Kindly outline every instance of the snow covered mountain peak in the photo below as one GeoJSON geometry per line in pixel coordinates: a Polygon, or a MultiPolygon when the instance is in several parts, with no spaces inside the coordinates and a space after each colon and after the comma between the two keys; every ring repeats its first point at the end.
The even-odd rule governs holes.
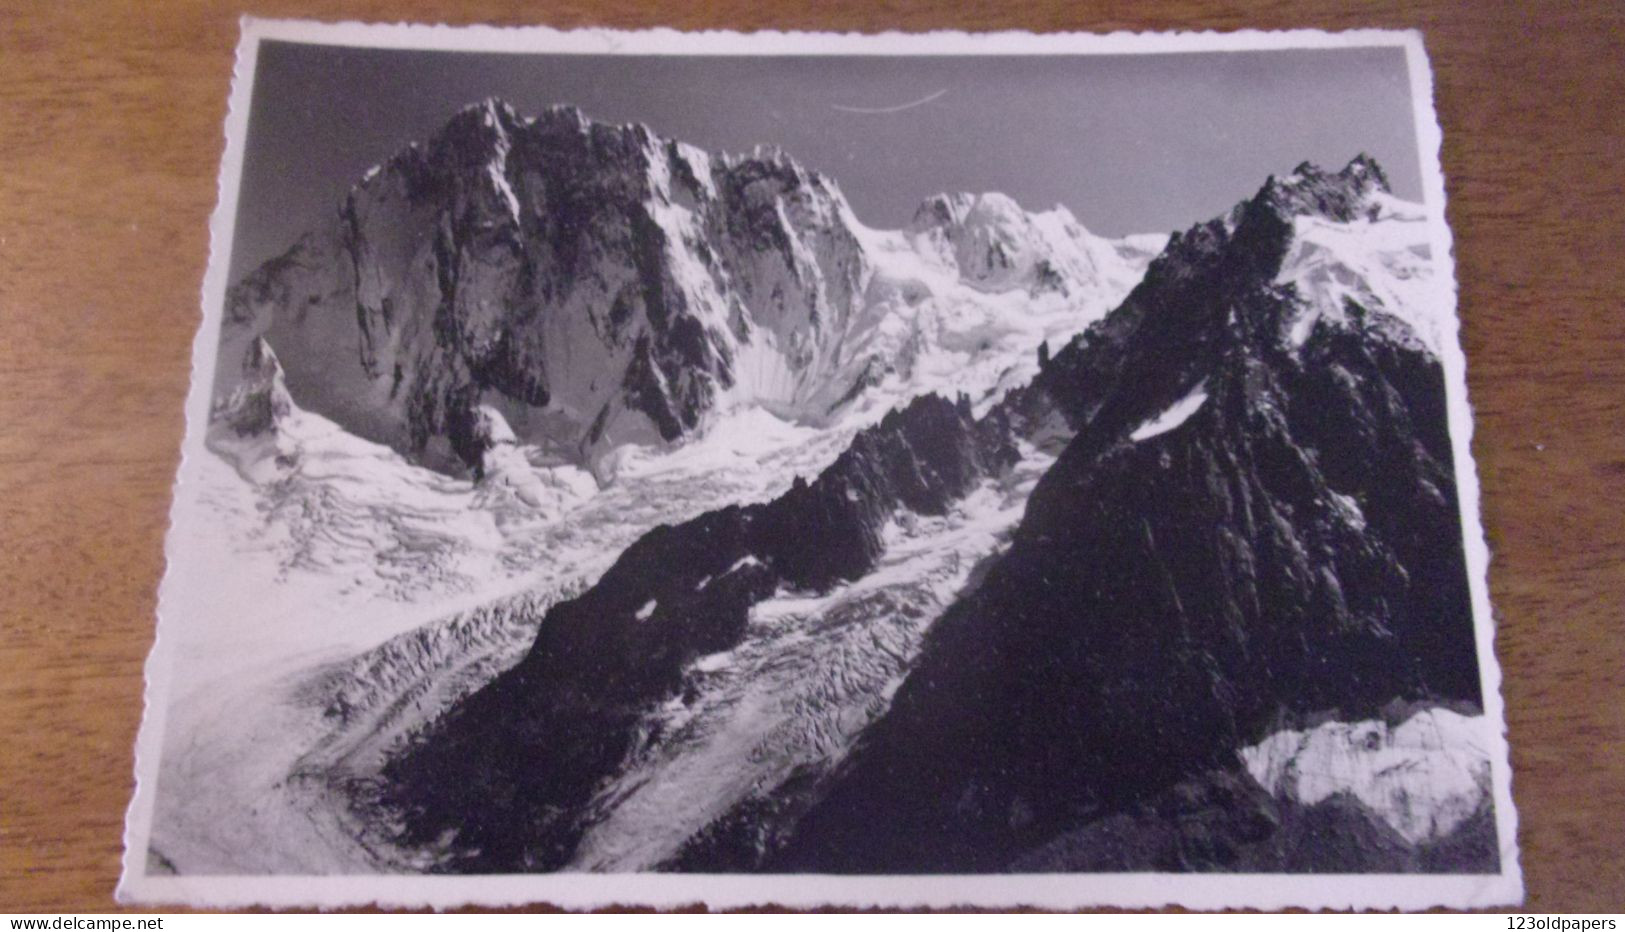
{"type": "Polygon", "coordinates": [[[1104,309],[1110,309],[1137,282],[1151,258],[1161,251],[1168,238],[1161,235],[1132,236],[1113,241],[1090,233],[1064,205],[1041,212],[1029,212],[1005,193],[942,193],[926,199],[915,212],[908,234],[918,250],[953,270],[964,285],[986,293],[1022,292],[1034,298],[1050,294],[1096,306],[1105,297],[1104,309]]]}
{"type": "Polygon", "coordinates": [[[1077,244],[1087,233],[1068,215],[1045,229],[1009,196],[996,192],[977,194],[961,192],[939,194],[924,201],[914,215],[910,231],[927,247],[956,269],[964,282],[987,291],[1002,291],[1020,288],[1035,290],[1054,289],[1063,286],[1055,252],[1077,244]]]}
{"type": "Polygon", "coordinates": [[[928,198],[917,208],[914,219],[915,228],[970,226],[985,226],[1003,221],[1012,222],[1023,218],[1024,212],[1012,198],[1000,192],[975,193],[967,192],[944,192],[928,198]]]}
{"type": "Polygon", "coordinates": [[[1043,339],[1080,329],[1128,293],[1155,249],[1094,238],[1065,212],[1029,215],[1003,194],[943,198],[938,219],[899,234],[870,230],[861,224],[835,182],[772,146],[744,155],[715,155],[658,135],[645,125],[596,123],[575,107],[552,107],[529,119],[491,97],[462,109],[424,143],[410,145],[360,179],[334,216],[232,288],[215,395],[227,398],[249,374],[234,368],[249,340],[263,338],[282,361],[292,402],[424,464],[457,475],[483,470],[478,426],[497,413],[534,461],[596,465],[621,445],[667,446],[683,442],[728,410],[760,405],[789,420],[820,422],[865,400],[884,383],[885,406],[930,389],[987,391],[1043,339]]]}

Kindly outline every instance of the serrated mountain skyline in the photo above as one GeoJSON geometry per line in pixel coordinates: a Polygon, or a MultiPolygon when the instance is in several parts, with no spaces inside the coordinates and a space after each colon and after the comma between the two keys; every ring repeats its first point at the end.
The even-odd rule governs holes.
{"type": "Polygon", "coordinates": [[[482,474],[490,431],[510,433],[545,459],[600,468],[604,457],[625,444],[668,446],[696,434],[714,414],[756,404],[797,422],[818,423],[881,395],[904,398],[927,388],[988,392],[1058,326],[1076,329],[1117,303],[1162,241],[1158,235],[1111,241],[1089,234],[1064,207],[1032,214],[1001,194],[940,194],[926,200],[903,231],[875,231],[858,222],[837,183],[773,147],[722,157],[653,134],[646,126],[598,124],[574,107],[557,107],[528,118],[490,97],[460,110],[434,135],[363,174],[330,220],[235,285],[228,296],[215,396],[230,396],[247,343],[262,337],[280,359],[293,400],[353,432],[443,471],[482,474]]]}
{"type": "Polygon", "coordinates": [[[245,160],[231,281],[283,251],[292,240],[327,213],[360,174],[412,140],[427,139],[462,104],[496,94],[527,115],[568,103],[609,124],[646,123],[657,133],[714,152],[746,153],[759,144],[777,145],[811,168],[840,179],[860,220],[879,229],[905,227],[920,201],[936,191],[1003,191],[1031,209],[1066,203],[1090,229],[1108,236],[1185,228],[1227,208],[1267,174],[1285,174],[1301,160],[1340,166],[1360,150],[1369,151],[1390,170],[1396,193],[1409,201],[1421,198],[1406,62],[1398,50],[1374,48],[1140,56],[981,57],[890,59],[880,57],[784,58],[585,55],[503,57],[267,44],[258,57],[258,96],[245,160]],[[853,114],[833,106],[883,107],[943,91],[927,105],[892,114],[853,114]],[[365,107],[350,90],[366,87],[365,107]]]}

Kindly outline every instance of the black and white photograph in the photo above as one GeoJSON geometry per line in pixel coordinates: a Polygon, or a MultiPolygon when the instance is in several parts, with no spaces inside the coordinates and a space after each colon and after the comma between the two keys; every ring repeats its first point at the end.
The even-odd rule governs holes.
{"type": "Polygon", "coordinates": [[[1516,903],[1522,892],[1444,195],[1427,57],[1416,32],[852,36],[344,26],[244,21],[138,756],[121,897],[202,905],[918,906],[1463,907],[1516,903]]]}

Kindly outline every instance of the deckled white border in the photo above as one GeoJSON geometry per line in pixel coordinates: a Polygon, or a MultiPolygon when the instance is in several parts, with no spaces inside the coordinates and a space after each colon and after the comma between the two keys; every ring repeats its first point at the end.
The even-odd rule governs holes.
{"type": "Polygon", "coordinates": [[[1376,46],[1405,48],[1440,301],[1455,307],[1456,289],[1430,69],[1420,33],[1370,30],[1330,33],[1314,31],[1150,34],[888,33],[882,35],[588,30],[311,23],[244,18],[234,73],[216,208],[211,221],[211,255],[202,290],[203,320],[193,343],[191,387],[186,402],[186,431],[166,542],[167,569],[159,591],[159,633],[146,664],[146,711],[136,745],[137,788],[127,814],[123,872],[116,896],[124,902],[233,906],[333,907],[374,903],[402,908],[549,903],[571,909],[618,904],[673,907],[701,902],[718,909],[771,903],[791,907],[834,905],[911,907],[1014,906],[1066,909],[1089,906],[1219,908],[1406,908],[1489,906],[1519,903],[1523,896],[1504,715],[1486,576],[1489,555],[1480,520],[1478,478],[1471,452],[1472,425],[1459,332],[1445,333],[1441,349],[1486,717],[1496,730],[1490,753],[1502,872],[1498,875],[1322,875],[1088,874],[929,876],[570,874],[478,876],[148,876],[145,867],[174,656],[165,629],[177,594],[193,584],[195,569],[176,559],[176,542],[202,529],[193,493],[204,440],[227,278],[258,48],[263,39],[367,47],[523,53],[709,55],[1034,55],[1137,54],[1376,46]]]}

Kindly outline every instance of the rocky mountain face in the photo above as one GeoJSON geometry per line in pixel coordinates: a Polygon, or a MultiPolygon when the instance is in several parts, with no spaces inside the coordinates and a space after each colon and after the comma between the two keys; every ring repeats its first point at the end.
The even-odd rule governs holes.
{"type": "MultiPolygon", "coordinates": [[[[1122,307],[1052,357],[1032,387],[1012,404],[1062,413],[1078,433],[1036,488],[1012,544],[981,585],[937,624],[909,678],[825,797],[768,863],[778,869],[924,872],[1077,868],[1083,861],[1034,854],[1110,816],[1116,829],[1095,828],[1095,844],[1161,813],[1164,827],[1207,818],[1202,845],[1179,847],[1182,868],[1241,869],[1305,823],[1238,791],[1236,749],[1299,721],[1380,719],[1401,701],[1480,706],[1478,673],[1440,365],[1412,329],[1382,305],[1319,306],[1292,283],[1287,261],[1306,222],[1372,223],[1394,209],[1379,168],[1362,157],[1337,174],[1302,166],[1292,177],[1273,180],[1230,215],[1176,235],[1122,307]],[[1254,814],[1236,822],[1237,805],[1254,814]]],[[[1117,869],[1164,868],[1167,846],[1118,840],[1117,869]]],[[[1352,828],[1348,852],[1321,855],[1359,870],[1367,853],[1352,828]]]]}
{"type": "Polygon", "coordinates": [[[918,230],[886,235],[863,228],[832,181],[771,148],[741,157],[711,155],[636,125],[602,125],[565,106],[526,120],[497,100],[464,109],[424,145],[413,145],[365,176],[332,219],[232,289],[215,394],[227,398],[246,375],[235,367],[249,341],[262,338],[280,355],[295,403],[442,471],[478,470],[490,433],[508,430],[545,460],[590,464],[621,443],[666,445],[695,433],[710,412],[737,403],[764,405],[789,418],[822,418],[911,360],[910,338],[883,320],[929,295],[913,264],[986,292],[1093,294],[1106,284],[1126,290],[1145,258],[1130,246],[1120,252],[1058,215],[1037,222],[1005,198],[938,198],[923,208],[918,230]]]}
{"type": "MultiPolygon", "coordinates": [[[[848,619],[824,595],[875,575],[901,517],[943,514],[1037,446],[1060,454],[1037,482],[1008,546],[979,565],[928,633],[854,747],[840,746],[829,768],[800,767],[752,790],[656,864],[674,869],[899,872],[1018,870],[1479,870],[1494,867],[1494,825],[1482,757],[1458,746],[1481,701],[1441,370],[1424,309],[1403,301],[1426,256],[1420,215],[1389,195],[1379,167],[1363,157],[1337,173],[1304,165],[1222,217],[1175,236],[1118,309],[1052,354],[1044,348],[1037,377],[975,420],[965,404],[927,397],[886,417],[824,473],[769,504],[727,508],[644,536],[584,595],[551,608],[526,659],[427,728],[387,769],[375,804],[405,825],[402,841],[456,870],[556,869],[573,863],[583,838],[636,791],[617,777],[664,743],[723,741],[691,725],[673,735],[661,723],[698,702],[695,676],[769,624],[757,615],[770,599],[804,603],[784,638],[809,642],[848,619]]],[[[952,197],[928,203],[916,225],[971,281],[1041,290],[1048,275],[1010,242],[1032,242],[1002,205],[952,197]]],[[[855,688],[843,658],[829,657],[833,680],[775,713],[813,723],[791,734],[808,741],[855,688]]],[[[750,755],[791,754],[790,749],[755,744],[750,755]]],[[[639,781],[686,779],[675,767],[639,781]]],[[[868,612],[917,611],[889,602],[868,612]]]]}

